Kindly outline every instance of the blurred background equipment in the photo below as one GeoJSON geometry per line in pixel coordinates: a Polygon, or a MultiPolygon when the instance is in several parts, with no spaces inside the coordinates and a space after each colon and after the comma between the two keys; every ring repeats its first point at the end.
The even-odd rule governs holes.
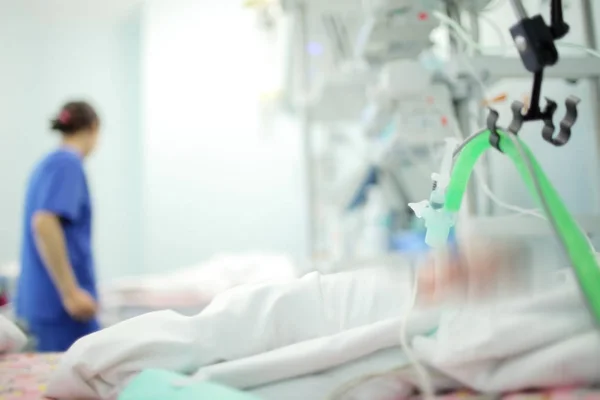
{"type": "MultiPolygon", "coordinates": [[[[210,5],[190,0],[105,2],[62,0],[13,2],[0,0],[0,41],[4,40],[1,85],[10,96],[0,100],[0,116],[4,124],[0,179],[8,189],[1,199],[0,265],[16,265],[23,189],[30,167],[54,143],[50,135],[43,135],[50,111],[72,95],[94,99],[105,123],[101,150],[88,166],[97,212],[94,236],[99,277],[108,289],[138,281],[141,291],[150,276],[168,276],[188,265],[202,271],[218,255],[231,255],[243,267],[246,254],[284,254],[297,275],[309,270],[335,271],[412,257],[424,252],[424,227],[407,204],[429,197],[432,174],[440,165],[446,137],[464,138],[483,127],[489,105],[499,110],[503,126],[510,117],[509,103],[530,96],[531,78],[518,55],[509,28],[517,21],[509,0],[333,0],[229,0],[210,5]],[[35,90],[37,99],[32,103],[29,94],[35,90]],[[93,5],[94,15],[85,13],[93,5]]],[[[600,225],[600,199],[598,165],[600,115],[598,109],[600,66],[595,23],[600,17],[599,7],[590,0],[564,2],[564,13],[572,31],[557,43],[562,60],[546,72],[542,96],[561,98],[573,94],[583,99],[570,143],[558,152],[540,140],[536,126],[525,126],[520,136],[530,146],[560,194],[592,238],[600,225]]],[[[475,183],[467,189],[468,223],[456,227],[499,236],[517,236],[530,245],[534,264],[550,270],[566,264],[554,249],[551,234],[514,169],[501,157],[490,153],[476,169],[475,183]]],[[[525,0],[528,15],[542,14],[548,21],[549,2],[525,0]]],[[[10,295],[15,266],[9,273],[1,270],[3,293],[10,295]]]]}
{"type": "MultiPolygon", "coordinates": [[[[484,129],[490,106],[499,112],[498,127],[509,126],[512,101],[522,101],[524,109],[533,110],[538,96],[562,100],[572,95],[582,99],[570,142],[562,148],[550,147],[539,134],[540,124],[525,124],[518,134],[592,243],[596,243],[600,224],[600,50],[600,1],[563,0],[563,13],[571,31],[556,43],[561,61],[545,70],[542,92],[532,91],[531,71],[539,68],[521,59],[530,47],[511,28],[518,23],[513,7],[519,0],[19,0],[0,0],[0,185],[0,322],[17,320],[12,307],[19,270],[19,254],[25,186],[33,165],[57,143],[46,131],[51,114],[62,103],[77,97],[91,100],[98,109],[102,123],[101,149],[87,165],[94,204],[94,258],[102,292],[99,315],[104,328],[128,319],[124,329],[106,329],[86,343],[103,354],[1,356],[0,394],[42,396],[41,392],[58,365],[65,382],[85,383],[83,390],[111,390],[140,366],[181,361],[187,372],[198,369],[187,355],[212,354],[208,363],[253,355],[242,362],[250,373],[237,374],[243,381],[262,371],[246,361],[256,359],[269,374],[316,372],[314,388],[299,378],[286,394],[304,400],[356,379],[339,370],[323,373],[337,356],[347,365],[351,351],[387,344],[367,338],[360,345],[330,346],[333,336],[313,337],[370,322],[383,318],[387,333],[372,331],[393,349],[384,367],[364,364],[364,375],[397,367],[411,352],[407,345],[402,355],[394,338],[421,334],[421,359],[467,386],[494,393],[538,385],[543,378],[549,387],[587,381],[576,374],[598,374],[593,350],[599,344],[571,281],[569,262],[560,251],[547,220],[510,161],[497,152],[488,152],[474,168],[458,218],[430,214],[444,189],[450,147],[484,129]],[[422,315],[430,321],[406,336],[408,316],[418,293],[411,271],[442,235],[469,248],[473,241],[460,240],[462,235],[515,245],[519,251],[509,260],[520,281],[573,289],[572,305],[548,296],[550,307],[533,300],[508,306],[496,325],[548,325],[548,329],[520,350],[506,346],[507,332],[489,327],[497,309],[466,310],[456,322],[422,315]],[[569,352],[574,376],[529,367],[522,354],[548,360],[548,350],[561,348],[553,356],[562,363],[569,352]],[[261,362],[279,352],[260,353],[266,349],[286,350],[297,345],[296,361],[280,369],[261,362]],[[168,320],[177,314],[148,312],[169,309],[204,321],[193,329],[175,329],[168,320]],[[157,328],[142,337],[128,322],[143,313],[157,328]],[[268,287],[264,297],[239,286],[292,281],[292,287],[268,287]],[[187,335],[196,329],[207,334],[194,352],[187,335]],[[217,303],[213,313],[201,313],[218,295],[237,287],[217,303]],[[504,369],[486,355],[491,351],[503,355],[504,369]],[[307,341],[319,363],[308,368],[307,341]],[[457,348],[455,327],[464,325],[466,332],[457,348]],[[577,331],[585,346],[575,350],[571,336],[577,331]],[[280,329],[280,315],[299,323],[280,329]],[[326,274],[308,277],[310,282],[295,279],[315,270],[326,274]],[[422,217],[438,225],[427,233],[422,217]],[[490,340],[483,349],[479,327],[490,340]],[[472,349],[473,358],[465,361],[463,349],[472,349]],[[535,311],[522,318],[523,304],[535,311]],[[212,318],[232,312],[217,325],[212,318]],[[324,316],[323,303],[335,311],[324,316]],[[356,269],[353,274],[326,275],[356,269]],[[147,364],[131,361],[146,356],[147,364]],[[91,371],[92,379],[78,377],[91,371]]],[[[552,20],[551,0],[524,0],[519,15],[552,20]]],[[[593,253],[580,251],[587,266],[594,266],[593,253]]],[[[277,385],[261,385],[278,399],[277,385]]],[[[575,242],[587,251],[587,237],[581,235],[575,242]]],[[[35,348],[37,338],[29,336],[27,349],[35,348]]],[[[343,335],[335,343],[358,343],[343,335]]],[[[565,106],[559,101],[557,115],[565,115],[565,106]]],[[[540,64],[553,65],[554,53],[540,64]]],[[[76,387],[60,383],[57,389],[76,387]]]]}
{"type": "MultiPolygon", "coordinates": [[[[304,82],[306,96],[298,99],[298,104],[308,104],[303,113],[308,180],[307,187],[310,216],[310,243],[314,259],[331,268],[344,268],[366,257],[360,249],[366,236],[380,238],[379,254],[375,259],[381,261],[404,253],[405,246],[419,248],[423,240],[422,226],[406,206],[405,198],[418,199],[426,197],[430,189],[429,176],[439,163],[441,142],[448,137],[464,138],[484,125],[488,105],[498,108],[506,119],[510,117],[509,104],[516,99],[522,100],[531,87],[531,78],[517,54],[508,30],[516,21],[509,1],[367,1],[360,4],[335,2],[322,5],[308,1],[287,9],[307,30],[300,37],[308,57],[298,57],[298,64],[305,66],[299,80],[304,82]],[[335,21],[335,29],[329,28],[325,20],[335,21]],[[376,235],[372,236],[374,220],[378,221],[376,235]]],[[[470,185],[468,196],[471,229],[483,229],[489,234],[505,236],[520,232],[538,258],[544,258],[552,240],[542,221],[538,222],[531,200],[515,173],[498,157],[490,154],[477,169],[477,185],[470,185]]],[[[569,17],[581,21],[558,46],[562,55],[560,63],[548,70],[544,95],[583,93],[590,102],[584,106],[592,124],[573,128],[583,136],[569,144],[568,154],[576,147],[588,154],[577,163],[588,163],[596,170],[597,148],[585,146],[588,129],[597,130],[598,122],[591,104],[597,103],[598,53],[594,50],[593,23],[587,16],[591,5],[583,2],[576,7],[571,3],[564,8],[569,17]]],[[[573,205],[580,221],[598,221],[598,204],[596,200],[588,202],[571,194],[584,189],[568,179],[557,165],[551,162],[555,149],[547,148],[526,126],[522,137],[531,145],[561,192],[569,192],[567,203],[573,205]]],[[[548,13],[548,4],[525,2],[531,14],[548,13]]],[[[535,264],[556,265],[563,263],[555,257],[535,264]]],[[[595,233],[595,223],[585,224],[587,232],[595,233]]],[[[592,183],[595,178],[590,174],[585,180],[592,183]]],[[[593,197],[599,195],[595,183],[593,197]]]]}

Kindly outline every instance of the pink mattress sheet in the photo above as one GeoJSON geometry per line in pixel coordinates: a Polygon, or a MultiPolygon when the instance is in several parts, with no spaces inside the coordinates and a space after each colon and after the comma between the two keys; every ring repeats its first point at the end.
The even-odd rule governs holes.
{"type": "MultiPolygon", "coordinates": [[[[16,354],[0,356],[0,400],[38,400],[45,399],[44,394],[46,390],[46,385],[51,375],[56,368],[60,360],[61,354],[16,354]]],[[[461,399],[470,400],[570,400],[574,399],[587,400],[600,400],[600,388],[582,388],[574,387],[543,391],[537,391],[507,394],[503,395],[482,395],[467,391],[461,391],[438,396],[438,400],[457,400],[461,399]]],[[[419,399],[416,395],[413,399],[419,399]]]]}
{"type": "Polygon", "coordinates": [[[531,391],[515,393],[511,393],[502,395],[482,395],[467,391],[454,392],[446,395],[437,397],[438,400],[457,400],[461,399],[470,400],[600,400],[600,388],[588,388],[572,387],[541,391],[531,391]]]}
{"type": "Polygon", "coordinates": [[[0,356],[0,400],[37,400],[44,399],[44,394],[46,390],[46,385],[50,376],[56,368],[62,354],[48,354],[15,354],[0,356]]]}

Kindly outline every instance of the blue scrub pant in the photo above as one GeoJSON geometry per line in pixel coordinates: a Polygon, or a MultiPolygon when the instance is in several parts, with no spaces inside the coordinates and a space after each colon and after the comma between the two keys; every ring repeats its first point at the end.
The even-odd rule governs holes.
{"type": "Polygon", "coordinates": [[[35,337],[36,343],[36,351],[41,353],[56,352],[65,352],[79,339],[100,329],[97,319],[86,322],[80,322],[70,319],[65,319],[61,321],[43,322],[30,322],[29,327],[30,333],[35,337]]]}

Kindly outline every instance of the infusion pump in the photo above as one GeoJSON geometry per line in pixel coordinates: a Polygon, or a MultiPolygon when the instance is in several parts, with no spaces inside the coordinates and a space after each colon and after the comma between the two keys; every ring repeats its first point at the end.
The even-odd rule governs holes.
{"type": "Polygon", "coordinates": [[[424,135],[431,137],[434,133],[443,137],[452,136],[456,127],[454,119],[451,93],[447,85],[434,83],[431,73],[424,68],[418,60],[399,60],[385,65],[382,69],[377,86],[371,91],[369,104],[363,115],[363,128],[366,136],[377,136],[392,123],[396,124],[397,132],[418,138],[424,135]]]}
{"type": "MultiPolygon", "coordinates": [[[[430,37],[434,29],[441,24],[432,14],[436,11],[444,11],[446,1],[434,0],[369,0],[365,12],[368,17],[359,34],[356,48],[358,57],[366,61],[370,64],[380,65],[391,60],[410,58],[415,58],[425,49],[431,45],[430,37]]],[[[454,3],[462,10],[477,12],[482,10],[489,5],[490,0],[455,0],[454,3]]]]}
{"type": "Polygon", "coordinates": [[[381,65],[391,60],[400,59],[415,58],[425,49],[431,46],[430,35],[440,23],[431,14],[438,7],[413,0],[397,0],[395,1],[374,1],[371,8],[367,12],[368,18],[359,33],[356,46],[356,55],[370,64],[381,65]]]}
{"type": "Polygon", "coordinates": [[[325,14],[355,12],[370,12],[375,13],[409,5],[428,8],[445,8],[449,3],[454,4],[459,8],[463,10],[477,12],[484,9],[493,2],[499,0],[369,0],[367,1],[361,0],[258,0],[243,0],[245,4],[250,6],[261,5],[263,6],[276,4],[286,10],[293,10],[300,3],[304,5],[312,13],[320,13],[325,14]]]}
{"type": "Polygon", "coordinates": [[[411,98],[407,98],[399,102],[394,114],[393,120],[399,135],[406,136],[408,141],[412,138],[427,138],[427,140],[438,139],[455,136],[456,123],[452,106],[452,99],[448,89],[445,85],[435,84],[430,86],[420,94],[411,98]]]}
{"type": "Polygon", "coordinates": [[[441,138],[454,136],[457,125],[454,116],[451,94],[447,87],[442,84],[433,84],[425,88],[422,92],[396,98],[376,105],[372,103],[363,116],[363,129],[365,134],[371,137],[378,136],[391,126],[395,127],[394,131],[405,138],[407,142],[418,142],[425,138],[430,141],[434,138],[441,138]]]}

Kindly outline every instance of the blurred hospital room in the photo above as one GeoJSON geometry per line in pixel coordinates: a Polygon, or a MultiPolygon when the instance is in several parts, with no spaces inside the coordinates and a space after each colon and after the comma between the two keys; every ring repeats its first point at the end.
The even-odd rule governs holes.
{"type": "Polygon", "coordinates": [[[595,248],[600,230],[600,1],[585,0],[0,0],[0,326],[0,400],[76,399],[153,400],[249,400],[552,399],[600,397],[600,269],[595,248]]]}

